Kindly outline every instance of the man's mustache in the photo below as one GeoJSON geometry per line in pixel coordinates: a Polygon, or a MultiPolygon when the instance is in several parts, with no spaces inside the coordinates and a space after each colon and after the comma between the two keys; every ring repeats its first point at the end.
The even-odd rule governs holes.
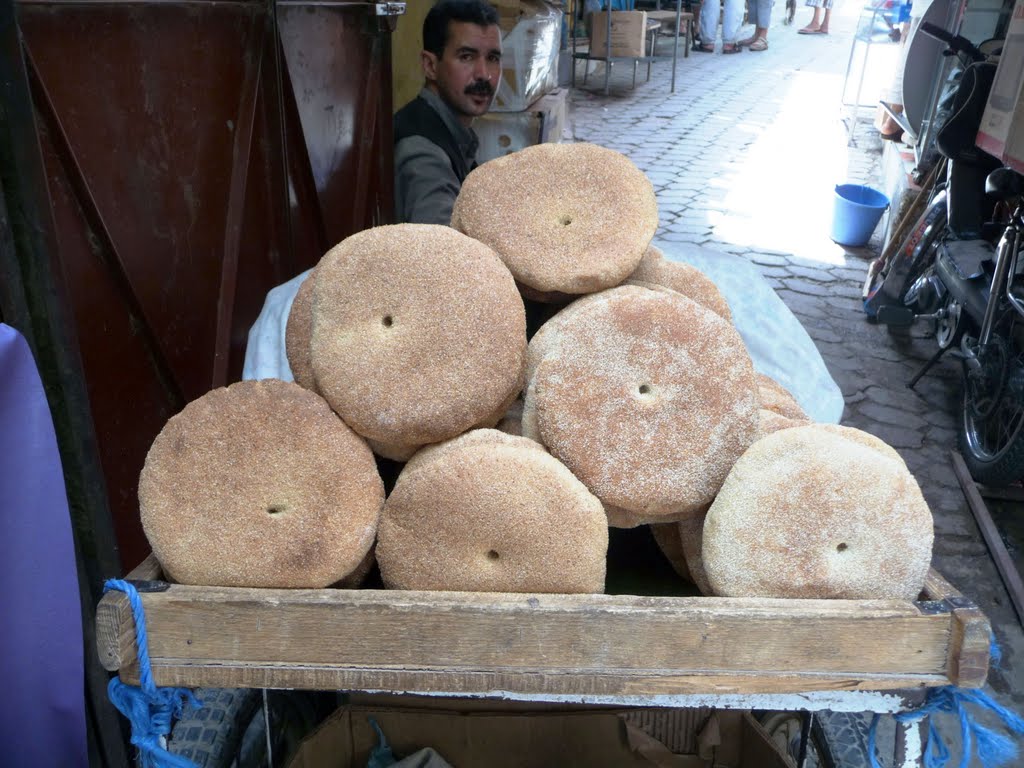
{"type": "Polygon", "coordinates": [[[494,89],[490,82],[487,80],[476,80],[465,88],[464,93],[467,95],[476,95],[489,96],[493,95],[494,89]]]}

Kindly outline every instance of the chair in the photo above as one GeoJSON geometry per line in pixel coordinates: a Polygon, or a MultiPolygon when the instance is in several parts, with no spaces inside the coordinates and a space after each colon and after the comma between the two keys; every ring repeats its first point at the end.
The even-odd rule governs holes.
{"type": "MultiPolygon", "coordinates": [[[[656,56],[657,41],[662,29],[666,26],[670,29],[674,24],[676,17],[676,11],[648,11],[648,20],[658,21],[658,28],[654,31],[651,48],[651,56],[656,56]]],[[[695,34],[695,13],[683,11],[680,14],[680,29],[675,32],[684,36],[684,58],[689,56],[690,49],[692,46],[695,34]]]]}

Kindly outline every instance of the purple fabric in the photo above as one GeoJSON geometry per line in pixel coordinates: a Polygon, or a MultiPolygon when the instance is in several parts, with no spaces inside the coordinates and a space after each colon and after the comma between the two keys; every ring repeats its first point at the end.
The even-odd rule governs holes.
{"type": "Polygon", "coordinates": [[[52,420],[35,362],[23,336],[0,322],[0,555],[0,762],[8,766],[88,766],[84,703],[83,639],[77,573],[68,504],[52,420]]]}

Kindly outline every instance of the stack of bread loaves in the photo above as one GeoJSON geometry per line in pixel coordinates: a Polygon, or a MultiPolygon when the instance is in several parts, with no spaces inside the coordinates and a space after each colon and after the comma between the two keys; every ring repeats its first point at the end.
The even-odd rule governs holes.
{"type": "Polygon", "coordinates": [[[597,146],[544,144],[486,163],[468,175],[454,208],[452,227],[403,224],[356,233],[328,251],[297,293],[287,322],[286,351],[296,382],[245,382],[209,393],[172,418],[153,444],[140,480],[142,520],[155,552],[172,578],[194,584],[295,587],[357,584],[376,558],[385,587],[400,589],[526,592],[603,592],[610,527],[648,526],[677,571],[707,595],[792,597],[915,597],[931,559],[931,516],[912,477],[895,451],[864,432],[811,422],[787,390],[755,369],[723,296],[705,274],[664,257],[651,243],[658,221],[655,193],[648,179],[623,155],[597,146]],[[528,345],[524,299],[556,305],[528,345]],[[372,454],[405,464],[387,501],[372,454]]]}

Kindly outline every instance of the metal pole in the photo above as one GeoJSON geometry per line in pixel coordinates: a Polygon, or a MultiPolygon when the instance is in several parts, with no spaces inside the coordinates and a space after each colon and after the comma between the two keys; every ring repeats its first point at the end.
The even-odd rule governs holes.
{"type": "Polygon", "coordinates": [[[681,18],[681,4],[682,0],[676,0],[676,16],[674,32],[674,40],[671,84],[670,93],[674,93],[675,88],[679,38],[681,18]]]}

